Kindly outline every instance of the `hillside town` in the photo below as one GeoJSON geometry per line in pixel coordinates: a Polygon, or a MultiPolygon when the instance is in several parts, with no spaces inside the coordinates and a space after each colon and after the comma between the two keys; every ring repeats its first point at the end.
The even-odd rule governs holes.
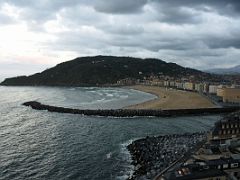
{"type": "Polygon", "coordinates": [[[238,105],[240,104],[240,84],[239,79],[235,79],[232,77],[231,79],[219,81],[220,80],[204,82],[206,81],[199,81],[193,76],[189,76],[187,79],[186,77],[177,79],[172,77],[161,75],[163,76],[151,76],[142,80],[138,79],[134,79],[128,78],[117,81],[116,85],[121,86],[138,85],[157,86],[167,88],[171,88],[180,90],[196,92],[207,97],[217,105],[221,106],[238,105]]]}

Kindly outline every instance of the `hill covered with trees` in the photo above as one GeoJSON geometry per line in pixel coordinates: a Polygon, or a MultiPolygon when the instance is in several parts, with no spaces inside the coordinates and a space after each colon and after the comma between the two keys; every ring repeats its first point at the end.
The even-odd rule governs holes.
{"type": "Polygon", "coordinates": [[[23,76],[5,79],[0,85],[27,85],[42,86],[40,85],[49,86],[98,86],[116,83],[119,80],[127,78],[138,79],[143,79],[146,77],[163,75],[173,77],[182,77],[193,76],[201,78],[208,78],[211,74],[206,73],[193,69],[180,66],[174,63],[168,63],[158,59],[153,59],[149,58],[145,59],[129,57],[101,56],[96,56],[92,57],[85,57],[77,58],[73,60],[61,63],[52,68],[46,70],[40,73],[28,76],[23,76]]]}

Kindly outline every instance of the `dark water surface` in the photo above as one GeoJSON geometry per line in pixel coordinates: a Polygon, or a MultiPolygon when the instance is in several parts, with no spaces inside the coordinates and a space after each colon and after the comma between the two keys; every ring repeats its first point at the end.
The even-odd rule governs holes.
{"type": "Polygon", "coordinates": [[[59,88],[37,87],[0,87],[0,179],[94,179],[98,180],[105,179],[125,179],[131,170],[130,159],[126,146],[131,140],[149,135],[154,135],[192,132],[208,130],[219,117],[215,116],[193,117],[161,118],[122,118],[100,117],[88,117],[79,115],[50,113],[46,111],[37,111],[21,105],[24,101],[35,100],[48,104],[68,107],[97,109],[98,108],[118,108],[132,104],[141,102],[155,98],[155,96],[137,91],[117,88],[59,88]]]}

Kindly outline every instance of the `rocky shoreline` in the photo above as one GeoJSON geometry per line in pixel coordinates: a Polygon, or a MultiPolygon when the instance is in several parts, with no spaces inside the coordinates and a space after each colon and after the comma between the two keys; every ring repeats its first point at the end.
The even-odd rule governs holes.
{"type": "Polygon", "coordinates": [[[165,169],[171,164],[180,159],[184,157],[184,155],[189,155],[189,152],[194,150],[199,144],[206,141],[206,132],[201,132],[197,133],[192,133],[168,135],[162,136],[152,137],[148,137],[134,141],[130,144],[127,147],[132,157],[132,163],[135,167],[134,172],[132,177],[129,177],[129,180],[140,179],[152,179],[161,172],[165,169]]]}
{"type": "Polygon", "coordinates": [[[34,109],[39,110],[46,110],[50,112],[67,113],[74,114],[78,114],[92,116],[99,116],[124,117],[128,117],[143,116],[148,117],[152,116],[159,117],[183,116],[194,115],[208,115],[213,114],[228,113],[237,111],[240,107],[236,107],[216,108],[211,108],[189,109],[183,109],[165,110],[157,109],[159,110],[149,109],[99,109],[95,110],[85,109],[77,109],[60,107],[41,104],[40,102],[34,101],[29,101],[31,102],[26,102],[22,105],[29,106],[34,109]]]}

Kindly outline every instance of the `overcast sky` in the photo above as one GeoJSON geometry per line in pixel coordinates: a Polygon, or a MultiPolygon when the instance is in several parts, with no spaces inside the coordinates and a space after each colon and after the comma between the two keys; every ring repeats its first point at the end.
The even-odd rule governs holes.
{"type": "Polygon", "coordinates": [[[181,65],[200,69],[204,69],[224,67],[229,67],[240,64],[240,0],[37,0],[0,0],[0,79],[10,76],[29,74],[43,70],[60,62],[69,60],[79,56],[108,55],[144,57],[155,57],[170,62],[174,62],[181,65]]]}

